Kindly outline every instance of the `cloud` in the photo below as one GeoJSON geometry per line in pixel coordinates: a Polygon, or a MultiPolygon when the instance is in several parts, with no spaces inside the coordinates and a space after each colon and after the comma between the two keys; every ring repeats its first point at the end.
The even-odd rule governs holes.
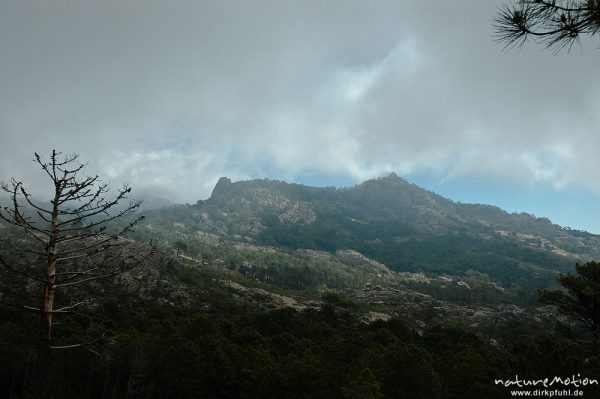
{"type": "Polygon", "coordinates": [[[79,2],[60,0],[52,2],[4,1],[0,15],[0,167],[4,180],[14,174],[40,188],[44,177],[37,177],[31,161],[33,151],[46,152],[53,148],[81,153],[91,170],[117,183],[126,180],[139,190],[161,193],[177,201],[190,202],[207,197],[219,176],[239,178],[265,177],[295,180],[305,175],[335,175],[360,180],[394,170],[401,174],[432,173],[446,179],[468,176],[487,176],[521,185],[540,183],[564,190],[575,186],[600,194],[600,182],[597,178],[600,117],[600,77],[596,71],[600,56],[594,44],[583,40],[582,49],[556,55],[532,45],[506,54],[492,40],[491,20],[500,1],[424,2],[308,1],[289,2],[253,1],[134,1],[79,2]]]}

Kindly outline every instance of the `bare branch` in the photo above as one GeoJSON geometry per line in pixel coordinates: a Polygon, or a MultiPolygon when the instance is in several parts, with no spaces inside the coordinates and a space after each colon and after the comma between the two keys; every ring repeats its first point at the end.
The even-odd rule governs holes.
{"type": "Polygon", "coordinates": [[[56,273],[57,276],[66,275],[72,276],[73,275],[89,275],[96,270],[100,269],[101,267],[102,266],[99,266],[83,271],[64,272],[60,272],[56,273]]]}
{"type": "Polygon", "coordinates": [[[11,307],[12,308],[25,309],[23,310],[32,311],[38,313],[40,312],[40,309],[38,308],[33,307],[25,305],[12,303],[2,300],[0,300],[0,304],[11,307]]]}
{"type": "Polygon", "coordinates": [[[89,345],[90,345],[99,341],[103,340],[107,340],[112,341],[112,339],[106,338],[103,334],[103,336],[95,340],[87,342],[88,343],[83,343],[68,345],[56,346],[52,346],[48,347],[51,349],[58,350],[68,349],[81,348],[86,350],[96,355],[101,357],[103,355],[98,352],[90,348],[89,345]]]}
{"type": "Polygon", "coordinates": [[[97,242],[91,244],[84,247],[71,250],[67,251],[62,251],[57,257],[57,259],[64,259],[65,255],[78,254],[82,254],[92,255],[98,252],[108,248],[111,246],[109,243],[118,239],[112,236],[108,236],[107,238],[97,242]],[[86,252],[93,249],[98,247],[99,251],[86,252]]]}
{"type": "Polygon", "coordinates": [[[52,212],[46,209],[42,208],[38,206],[30,200],[31,195],[26,191],[22,185],[20,185],[20,191],[24,198],[30,206],[37,210],[37,211],[45,213],[50,215],[53,213],[52,212]]]}
{"type": "Polygon", "coordinates": [[[51,220],[49,220],[39,211],[36,212],[41,219],[48,223],[51,223],[51,220]]]}
{"type": "Polygon", "coordinates": [[[52,310],[52,313],[65,313],[69,312],[73,309],[84,304],[90,303],[95,301],[97,299],[95,298],[89,298],[84,300],[83,300],[71,305],[59,308],[59,309],[52,310]]]}
{"type": "Polygon", "coordinates": [[[43,280],[26,272],[19,270],[15,269],[12,267],[0,256],[0,264],[6,269],[12,273],[17,274],[30,279],[40,282],[44,282],[46,280],[43,280]]]}
{"type": "MultiPolygon", "coordinates": [[[[139,201],[131,205],[126,209],[110,217],[108,217],[96,222],[90,223],[81,227],[71,228],[62,229],[61,232],[72,232],[76,231],[87,230],[107,223],[111,221],[119,218],[125,215],[130,213],[141,205],[141,201],[139,201]]],[[[142,215],[134,224],[138,223],[139,221],[143,219],[142,215]]],[[[105,211],[100,211],[94,214],[103,213],[105,211]]],[[[84,216],[79,219],[87,218],[89,216],[84,216]]]]}
{"type": "MultiPolygon", "coordinates": [[[[97,175],[94,177],[88,177],[83,181],[79,183],[70,185],[72,189],[62,195],[59,204],[62,204],[70,200],[77,198],[84,198],[88,197],[97,180],[99,179],[97,175]]],[[[103,185],[98,187],[98,191],[101,192],[102,188],[106,188],[108,185],[103,185]]]]}
{"type": "Polygon", "coordinates": [[[107,273],[90,277],[80,280],[71,282],[56,284],[56,288],[62,288],[81,284],[86,283],[100,279],[104,279],[109,277],[113,277],[123,270],[119,268],[117,268],[107,273]]]}
{"type": "Polygon", "coordinates": [[[38,236],[35,232],[28,228],[24,228],[24,231],[33,238],[37,241],[44,246],[47,244],[47,241],[46,241],[38,236]]]}
{"type": "MultiPolygon", "coordinates": [[[[55,177],[50,170],[47,163],[44,163],[41,159],[40,155],[37,153],[35,153],[36,160],[35,160],[48,175],[52,180],[55,180],[55,177]]],[[[54,152],[53,150],[53,154],[54,156],[54,152]]]]}

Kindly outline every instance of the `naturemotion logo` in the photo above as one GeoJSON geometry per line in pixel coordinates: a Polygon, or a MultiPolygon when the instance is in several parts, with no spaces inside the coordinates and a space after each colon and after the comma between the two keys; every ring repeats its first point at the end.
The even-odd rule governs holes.
{"type": "Polygon", "coordinates": [[[577,388],[594,385],[599,385],[598,379],[592,379],[585,377],[581,378],[581,374],[577,374],[577,377],[574,375],[565,378],[561,377],[546,378],[540,379],[520,379],[517,374],[513,379],[502,380],[504,379],[494,379],[495,385],[501,385],[505,387],[519,387],[519,388],[540,386],[545,387],[550,387],[555,385],[570,386],[577,388]]]}

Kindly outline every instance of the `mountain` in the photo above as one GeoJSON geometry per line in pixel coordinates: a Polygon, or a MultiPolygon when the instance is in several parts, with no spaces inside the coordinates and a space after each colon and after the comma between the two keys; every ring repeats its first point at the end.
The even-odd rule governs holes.
{"type": "Polygon", "coordinates": [[[421,272],[438,275],[464,275],[470,271],[482,272],[504,286],[522,286],[537,288],[552,285],[557,272],[571,271],[576,262],[582,262],[600,257],[600,237],[589,233],[560,227],[549,220],[524,213],[508,213],[494,206],[457,203],[419,187],[393,173],[388,176],[366,181],[356,186],[344,188],[318,188],[266,179],[234,182],[224,176],[218,181],[210,198],[192,205],[180,205],[147,212],[146,225],[153,229],[212,242],[235,242],[290,250],[305,249],[331,252],[352,250],[384,265],[395,272],[421,272]]]}
{"type": "MultiPolygon", "coordinates": [[[[77,381],[56,397],[81,397],[109,386],[120,397],[135,395],[163,397],[212,396],[281,397],[290,392],[307,392],[307,397],[399,397],[451,398],[468,397],[472,392],[463,393],[466,381],[477,383],[477,397],[506,397],[506,390],[491,391],[491,375],[569,375],[576,366],[585,363],[590,376],[599,374],[596,360],[586,347],[588,335],[574,322],[536,300],[535,289],[553,285],[556,272],[572,271],[574,262],[597,257],[598,236],[553,225],[549,220],[525,214],[509,214],[492,206],[459,204],[411,184],[394,174],[347,188],[317,188],[268,180],[237,182],[222,177],[210,198],[192,205],[176,205],[144,211],[145,219],[117,251],[122,254],[147,248],[134,241],[154,239],[158,250],[139,267],[119,273],[114,280],[97,280],[88,285],[60,290],[54,309],[73,307],[73,298],[85,294],[95,302],[81,303],[73,317],[57,311],[56,342],[89,342],[88,351],[70,351],[53,359],[62,380],[77,381]],[[359,386],[376,387],[375,391],[347,389],[359,386]],[[89,356],[89,349],[106,357],[89,356]]],[[[42,291],[27,275],[36,272],[37,241],[21,229],[2,229],[0,251],[5,265],[21,265],[25,273],[14,273],[11,267],[1,267],[0,318],[0,357],[13,368],[0,367],[0,380],[12,381],[2,397],[13,396],[25,382],[35,348],[35,319],[10,303],[35,306],[42,291]]],[[[125,217],[116,219],[110,230],[132,221],[125,217]]],[[[105,253],[100,262],[112,261],[105,253]]]]}

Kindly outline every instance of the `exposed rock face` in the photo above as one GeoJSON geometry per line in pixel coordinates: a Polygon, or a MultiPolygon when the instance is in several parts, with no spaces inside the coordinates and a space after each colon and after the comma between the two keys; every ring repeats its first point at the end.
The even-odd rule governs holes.
{"type": "Polygon", "coordinates": [[[274,202],[275,212],[280,222],[294,224],[308,224],[313,223],[316,219],[316,213],[311,209],[310,205],[304,202],[295,201],[291,201],[284,197],[275,197],[274,202]]]}
{"type": "Polygon", "coordinates": [[[222,199],[226,198],[229,190],[232,186],[232,183],[230,179],[226,177],[221,177],[218,181],[214,188],[212,193],[211,198],[218,198],[222,199]]]}
{"type": "Polygon", "coordinates": [[[204,227],[220,234],[245,236],[250,237],[258,235],[264,228],[264,219],[274,215],[280,223],[294,225],[305,225],[315,222],[317,216],[311,204],[298,198],[288,189],[292,186],[282,182],[267,180],[244,181],[234,183],[228,178],[222,176],[216,184],[210,199],[202,202],[202,211],[204,227]]]}
{"type": "Polygon", "coordinates": [[[256,288],[246,287],[240,284],[230,280],[222,280],[221,283],[225,286],[229,287],[233,290],[246,301],[250,302],[255,301],[263,306],[274,308],[292,308],[298,310],[303,310],[310,306],[299,303],[294,298],[270,292],[260,288],[256,288]]]}
{"type": "Polygon", "coordinates": [[[393,274],[390,269],[382,263],[369,258],[358,252],[353,250],[338,250],[335,255],[343,262],[349,264],[367,268],[373,270],[379,275],[384,276],[388,276],[393,274]]]}

